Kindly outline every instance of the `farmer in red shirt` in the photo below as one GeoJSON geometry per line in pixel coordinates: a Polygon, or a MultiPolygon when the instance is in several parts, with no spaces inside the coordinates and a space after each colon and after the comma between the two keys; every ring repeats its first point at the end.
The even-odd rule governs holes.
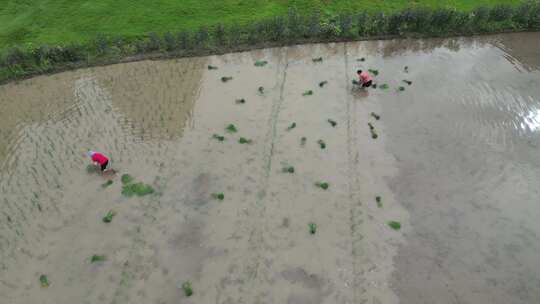
{"type": "Polygon", "coordinates": [[[107,157],[100,153],[93,151],[89,151],[88,154],[89,158],[90,156],[92,160],[94,164],[94,165],[99,166],[102,172],[106,171],[109,163],[109,159],[107,157]]]}
{"type": "Polygon", "coordinates": [[[366,71],[358,70],[357,69],[357,73],[359,78],[359,86],[360,84],[363,88],[370,87],[372,84],[372,78],[366,71]]]}

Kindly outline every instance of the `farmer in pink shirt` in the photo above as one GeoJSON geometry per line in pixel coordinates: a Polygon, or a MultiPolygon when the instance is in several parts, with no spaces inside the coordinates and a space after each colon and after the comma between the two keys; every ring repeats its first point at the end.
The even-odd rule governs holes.
{"type": "Polygon", "coordinates": [[[89,151],[87,155],[91,158],[94,165],[99,166],[102,172],[106,171],[109,164],[109,160],[107,157],[100,153],[93,151],[89,151]]]}
{"type": "Polygon", "coordinates": [[[359,86],[360,84],[363,88],[370,87],[372,84],[372,78],[366,71],[358,70],[357,69],[357,73],[359,78],[359,86]]]}

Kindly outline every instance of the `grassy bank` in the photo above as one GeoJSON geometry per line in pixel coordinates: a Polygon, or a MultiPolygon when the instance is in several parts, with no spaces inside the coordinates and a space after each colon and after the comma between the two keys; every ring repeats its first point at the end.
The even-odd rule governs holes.
{"type": "Polygon", "coordinates": [[[540,1],[416,1],[415,7],[403,9],[410,6],[409,1],[293,1],[287,4],[281,1],[221,1],[218,5],[207,1],[178,1],[162,0],[158,11],[130,1],[119,0],[114,2],[103,1],[99,4],[79,1],[59,1],[37,5],[34,1],[25,11],[21,5],[27,1],[11,2],[0,11],[0,22],[7,25],[0,30],[0,41],[13,46],[3,50],[0,60],[0,82],[13,79],[70,68],[116,62],[129,57],[202,55],[260,47],[298,43],[353,40],[384,36],[440,36],[540,29],[540,1]],[[473,7],[471,3],[486,5],[473,7]],[[42,7],[35,13],[36,7],[42,7]]]}

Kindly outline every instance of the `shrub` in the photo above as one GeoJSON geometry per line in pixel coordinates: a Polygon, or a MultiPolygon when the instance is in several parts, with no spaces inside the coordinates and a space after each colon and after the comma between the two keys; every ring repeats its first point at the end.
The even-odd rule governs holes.
{"type": "Polygon", "coordinates": [[[147,52],[152,52],[157,51],[160,49],[161,45],[161,40],[158,34],[154,32],[152,32],[148,34],[148,40],[146,41],[145,50],[147,52]]]}
{"type": "Polygon", "coordinates": [[[184,31],[177,33],[177,40],[179,48],[183,50],[188,50],[192,48],[192,45],[189,32],[185,31],[184,31]]]}
{"type": "Polygon", "coordinates": [[[109,44],[107,39],[104,34],[100,33],[99,32],[96,36],[96,37],[93,42],[97,55],[103,55],[107,53],[109,48],[109,44]]]}
{"type": "Polygon", "coordinates": [[[177,46],[176,39],[172,33],[168,32],[164,34],[163,38],[164,46],[165,50],[170,52],[176,49],[177,46]]]}
{"type": "Polygon", "coordinates": [[[217,46],[222,46],[226,45],[226,34],[224,26],[221,24],[219,24],[215,27],[213,35],[215,39],[216,45],[217,46]]]}

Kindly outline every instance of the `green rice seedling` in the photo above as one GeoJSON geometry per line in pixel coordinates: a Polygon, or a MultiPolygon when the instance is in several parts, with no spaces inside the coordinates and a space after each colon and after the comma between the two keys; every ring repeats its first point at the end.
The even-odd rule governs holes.
{"type": "Polygon", "coordinates": [[[314,223],[309,223],[308,225],[309,233],[313,235],[314,234],[316,233],[317,229],[317,225],[314,223]]]}
{"type": "Polygon", "coordinates": [[[225,139],[225,137],[217,134],[213,134],[212,138],[217,140],[221,142],[223,142],[225,139]]]}
{"type": "Polygon", "coordinates": [[[309,91],[305,91],[302,95],[303,96],[309,96],[313,95],[313,91],[311,90],[307,90],[309,91]]]}
{"type": "Polygon", "coordinates": [[[316,181],[315,186],[320,188],[324,190],[327,190],[329,188],[329,184],[326,182],[317,182],[316,181]]]}
{"type": "Polygon", "coordinates": [[[236,104],[245,104],[246,102],[247,101],[243,98],[239,99],[236,99],[236,104]]]}
{"type": "Polygon", "coordinates": [[[378,135],[374,129],[371,130],[371,135],[373,139],[377,139],[378,137],[378,135]]]}
{"type": "Polygon", "coordinates": [[[188,297],[192,296],[193,292],[192,286],[190,282],[189,281],[182,283],[182,288],[186,297],[188,297]]]}
{"type": "Polygon", "coordinates": [[[122,194],[128,197],[131,197],[135,195],[139,196],[143,196],[154,193],[155,191],[152,186],[142,183],[134,183],[130,184],[127,184],[123,185],[122,190],[122,194]]]}
{"type": "Polygon", "coordinates": [[[292,166],[287,166],[285,167],[281,170],[285,173],[295,173],[295,168],[292,166]]]}
{"type": "Polygon", "coordinates": [[[134,179],[131,175],[127,174],[123,174],[121,177],[121,180],[122,184],[128,184],[133,182],[134,180],[134,179]]]}
{"type": "Polygon", "coordinates": [[[50,286],[50,283],[47,276],[43,274],[41,275],[40,275],[39,279],[41,287],[46,288],[50,286]]]}
{"type": "Polygon", "coordinates": [[[409,67],[407,66],[404,67],[404,72],[407,73],[409,72],[409,67]]]}
{"type": "Polygon", "coordinates": [[[258,67],[262,67],[266,65],[267,65],[268,62],[266,61],[256,61],[254,65],[258,67]]]}
{"type": "Polygon", "coordinates": [[[411,84],[412,86],[412,81],[407,80],[403,80],[403,82],[410,86],[411,84]]]}
{"type": "Polygon", "coordinates": [[[323,81],[319,83],[319,87],[321,87],[321,88],[325,86],[327,83],[328,85],[328,81],[323,81]]]}
{"type": "Polygon", "coordinates": [[[379,88],[384,90],[389,88],[388,84],[383,84],[379,86],[379,88]]]}
{"type": "Polygon", "coordinates": [[[366,61],[365,60],[365,58],[363,57],[358,59],[357,60],[357,61],[362,62],[366,61]]]}
{"type": "Polygon", "coordinates": [[[405,87],[401,86],[399,88],[398,86],[398,91],[405,91],[405,87]]]}
{"type": "Polygon", "coordinates": [[[116,214],[116,212],[112,210],[108,211],[106,215],[102,218],[102,220],[104,223],[108,223],[112,222],[113,218],[116,214]]]}
{"type": "Polygon", "coordinates": [[[319,145],[321,149],[325,149],[326,147],[326,143],[321,139],[316,142],[319,144],[319,145]]]}
{"type": "Polygon", "coordinates": [[[305,137],[301,137],[301,142],[300,140],[301,146],[305,146],[306,142],[307,142],[307,138],[305,137]]]}
{"type": "Polygon", "coordinates": [[[218,68],[218,67],[210,65],[208,65],[208,70],[217,70],[218,68]]]}
{"type": "Polygon", "coordinates": [[[218,200],[223,201],[225,197],[224,194],[225,193],[213,193],[212,192],[211,197],[214,199],[218,200]]]}
{"type": "Polygon", "coordinates": [[[264,87],[260,86],[258,89],[258,91],[260,94],[264,94],[264,87]]]}
{"type": "Polygon", "coordinates": [[[221,78],[222,83],[223,82],[227,82],[233,79],[234,78],[230,76],[226,77],[225,76],[221,78]]]}
{"type": "Polygon", "coordinates": [[[383,207],[382,202],[382,200],[380,196],[376,196],[375,201],[376,199],[377,206],[378,208],[382,208],[383,207]]]}
{"type": "Polygon", "coordinates": [[[368,69],[369,72],[375,76],[378,76],[379,72],[378,70],[372,69],[368,69]]]}
{"type": "Polygon", "coordinates": [[[107,181],[101,185],[104,189],[105,188],[113,184],[113,181],[111,180],[109,180],[107,181]]]}
{"type": "Polygon", "coordinates": [[[373,112],[371,112],[371,116],[377,120],[381,119],[379,118],[381,117],[377,114],[373,112]]]}
{"type": "Polygon", "coordinates": [[[390,221],[386,224],[388,224],[388,226],[394,230],[400,230],[401,226],[400,222],[394,221],[390,221]]]}
{"type": "Polygon", "coordinates": [[[247,139],[243,137],[240,137],[239,142],[241,144],[251,144],[253,141],[251,139],[247,139]]]}
{"type": "Polygon", "coordinates": [[[368,125],[370,129],[370,130],[374,130],[374,128],[373,124],[369,122],[368,125]]]}
{"type": "Polygon", "coordinates": [[[292,124],[287,127],[287,131],[289,131],[295,128],[296,128],[296,124],[294,121],[292,124]]]}
{"type": "Polygon", "coordinates": [[[323,60],[323,58],[321,57],[316,57],[318,58],[313,58],[312,61],[315,62],[322,62],[323,60]]]}
{"type": "Polygon", "coordinates": [[[332,127],[336,127],[337,126],[337,122],[331,119],[326,120],[329,122],[332,127]]]}
{"type": "Polygon", "coordinates": [[[229,133],[236,133],[238,131],[234,124],[229,124],[226,128],[225,130],[229,133]]]}
{"type": "Polygon", "coordinates": [[[100,262],[102,262],[106,260],[106,259],[105,255],[93,255],[91,258],[91,263],[100,262]]]}

